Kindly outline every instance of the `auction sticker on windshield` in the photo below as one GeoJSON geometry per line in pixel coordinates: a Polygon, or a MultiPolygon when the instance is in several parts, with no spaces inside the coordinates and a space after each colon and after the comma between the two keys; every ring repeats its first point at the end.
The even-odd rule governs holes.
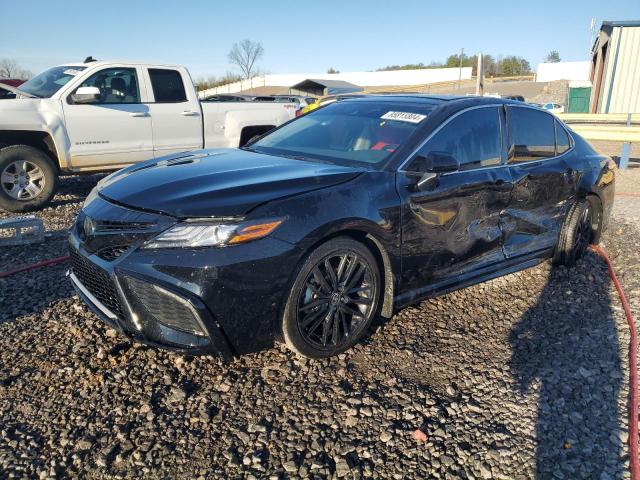
{"type": "Polygon", "coordinates": [[[68,69],[63,72],[63,73],[67,75],[75,76],[82,72],[81,71],[74,69],[68,69]]]}
{"type": "Polygon", "coordinates": [[[426,115],[416,113],[408,112],[389,111],[380,117],[381,119],[392,120],[407,122],[416,124],[419,123],[426,118],[426,115]]]}

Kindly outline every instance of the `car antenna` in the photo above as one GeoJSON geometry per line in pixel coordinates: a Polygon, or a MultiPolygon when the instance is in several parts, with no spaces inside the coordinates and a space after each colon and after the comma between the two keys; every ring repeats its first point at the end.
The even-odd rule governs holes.
{"type": "Polygon", "coordinates": [[[98,61],[91,56],[87,56],[89,57],[86,57],[83,63],[90,63],[98,61]]]}

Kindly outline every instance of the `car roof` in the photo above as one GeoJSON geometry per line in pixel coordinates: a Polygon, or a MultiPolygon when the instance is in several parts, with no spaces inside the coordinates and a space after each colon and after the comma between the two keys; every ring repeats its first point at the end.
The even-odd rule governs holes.
{"type": "Polygon", "coordinates": [[[348,94],[342,97],[340,101],[377,102],[404,103],[418,105],[422,104],[434,108],[441,106],[464,108],[483,105],[509,104],[512,105],[523,105],[523,102],[504,98],[477,96],[418,94],[360,94],[360,96],[355,95],[350,99],[348,94]]]}

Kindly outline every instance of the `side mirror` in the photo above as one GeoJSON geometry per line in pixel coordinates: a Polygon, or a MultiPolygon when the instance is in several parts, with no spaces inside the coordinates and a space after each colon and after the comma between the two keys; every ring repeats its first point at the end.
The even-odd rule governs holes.
{"type": "Polygon", "coordinates": [[[412,176],[419,177],[416,186],[418,190],[428,190],[437,187],[440,174],[459,170],[459,163],[452,155],[446,152],[440,152],[434,151],[425,156],[417,156],[412,163],[412,176]]]}
{"type": "Polygon", "coordinates": [[[90,104],[99,102],[100,98],[100,88],[92,86],[87,87],[79,87],[71,96],[74,103],[79,104],[90,104]]]}

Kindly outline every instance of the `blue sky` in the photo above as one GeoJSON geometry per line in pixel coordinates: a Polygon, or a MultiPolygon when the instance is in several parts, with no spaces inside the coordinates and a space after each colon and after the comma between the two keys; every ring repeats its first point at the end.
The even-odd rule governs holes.
{"type": "Polygon", "coordinates": [[[588,58],[591,16],[598,21],[640,19],[640,0],[585,0],[483,1],[355,0],[306,2],[283,0],[247,0],[224,2],[197,0],[170,1],[116,0],[97,2],[71,0],[16,2],[12,0],[0,0],[0,58],[12,58],[36,73],[52,65],[81,60],[88,54],[100,59],[126,59],[185,64],[195,77],[211,74],[220,75],[234,69],[227,61],[227,53],[234,42],[246,38],[262,41],[266,54],[258,65],[268,73],[304,73],[325,72],[330,66],[345,71],[373,70],[386,65],[438,61],[464,47],[466,53],[514,54],[524,56],[535,67],[552,48],[558,50],[563,60],[584,60],[588,58]]]}

